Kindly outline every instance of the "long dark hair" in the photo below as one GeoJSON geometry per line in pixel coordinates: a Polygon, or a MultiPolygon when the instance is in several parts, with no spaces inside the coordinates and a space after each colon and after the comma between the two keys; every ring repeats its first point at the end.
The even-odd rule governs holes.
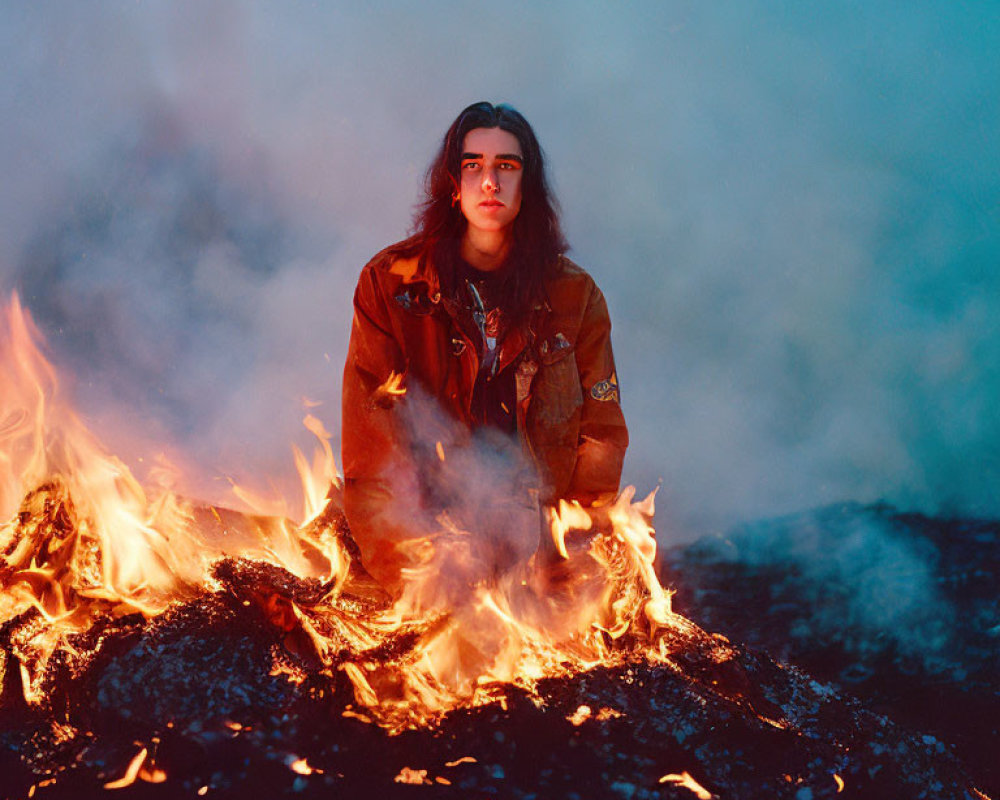
{"type": "Polygon", "coordinates": [[[520,113],[509,105],[477,102],[464,109],[450,126],[425,178],[425,197],[415,213],[412,236],[391,249],[395,254],[430,258],[438,272],[443,291],[453,291],[459,255],[459,245],[467,223],[453,197],[459,186],[462,148],[466,134],[476,128],[499,128],[514,135],[520,143],[523,159],[522,196],[521,207],[513,226],[513,242],[507,261],[511,268],[499,301],[513,322],[522,321],[544,297],[545,281],[558,271],[559,255],[568,248],[558,218],[558,206],[546,179],[543,153],[531,126],[520,113]]]}

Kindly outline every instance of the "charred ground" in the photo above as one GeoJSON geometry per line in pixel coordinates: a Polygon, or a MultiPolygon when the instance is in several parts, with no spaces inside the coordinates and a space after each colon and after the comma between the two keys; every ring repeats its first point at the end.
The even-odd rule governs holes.
{"type": "MultiPolygon", "coordinates": [[[[4,797],[106,797],[105,785],[122,778],[143,748],[148,753],[132,785],[115,791],[125,797],[331,796],[342,797],[402,796],[691,798],[694,790],[676,783],[685,773],[718,798],[839,797],[976,798],[975,789],[995,795],[998,779],[988,757],[997,745],[996,578],[1000,524],[900,515],[887,508],[845,506],[763,523],[664,554],[668,578],[679,590],[676,608],[701,626],[685,623],[672,633],[671,658],[653,665],[638,655],[570,677],[545,680],[534,697],[521,689],[496,687],[500,703],[448,713],[437,725],[392,736],[372,722],[343,671],[323,672],[303,634],[275,609],[314,602],[319,588],[264,563],[236,560],[217,565],[218,591],[202,593],[152,622],[137,614],[107,618],[73,641],[73,653],[60,651],[47,672],[47,703],[26,706],[9,640],[30,619],[7,620],[0,633],[5,652],[0,767],[4,797]],[[910,605],[897,592],[895,613],[865,617],[856,602],[860,586],[885,584],[896,565],[876,556],[855,566],[872,580],[847,582],[842,569],[829,566],[843,550],[863,550],[874,530],[886,553],[917,553],[921,558],[904,562],[936,587],[935,606],[910,605]],[[910,625],[905,634],[879,628],[886,622],[910,625]],[[828,555],[827,566],[809,560],[814,551],[828,555]],[[720,631],[739,646],[704,630],[720,631]]],[[[409,634],[403,631],[377,655],[386,662],[406,656],[409,634]]],[[[342,600],[345,615],[376,601],[347,591],[342,600]]]]}
{"type": "Polygon", "coordinates": [[[662,557],[667,579],[679,588],[674,608],[711,630],[721,632],[786,663],[791,663],[863,700],[865,707],[947,743],[980,779],[980,788],[995,798],[1000,792],[1000,774],[995,757],[1000,750],[1000,572],[1000,522],[902,513],[886,505],[864,506],[845,504],[743,526],[722,537],[704,539],[693,545],[666,551],[662,557]]]}

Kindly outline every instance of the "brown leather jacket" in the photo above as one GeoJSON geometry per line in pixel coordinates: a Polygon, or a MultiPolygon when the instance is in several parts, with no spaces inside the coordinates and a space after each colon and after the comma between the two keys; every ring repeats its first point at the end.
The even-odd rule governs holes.
{"type": "MultiPolygon", "coordinates": [[[[396,590],[407,558],[397,545],[422,533],[400,519],[400,494],[406,495],[404,502],[419,503],[419,467],[402,428],[399,412],[409,390],[419,387],[434,398],[455,419],[469,427],[473,388],[479,368],[477,350],[456,322],[450,302],[442,300],[435,270],[416,258],[394,258],[382,252],[362,269],[354,299],[354,314],[343,385],[342,452],[345,481],[345,510],[366,567],[390,591],[396,590]]],[[[589,274],[564,256],[559,273],[547,286],[547,302],[537,309],[529,325],[508,331],[499,348],[497,373],[510,366],[515,370],[518,436],[540,475],[542,503],[565,497],[586,504],[606,501],[617,493],[628,434],[622,411],[610,339],[611,326],[605,300],[589,274]]]]}

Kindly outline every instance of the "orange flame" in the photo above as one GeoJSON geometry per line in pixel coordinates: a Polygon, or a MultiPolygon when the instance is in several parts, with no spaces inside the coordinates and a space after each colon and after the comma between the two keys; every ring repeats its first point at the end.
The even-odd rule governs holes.
{"type": "MultiPolygon", "coordinates": [[[[6,378],[0,401],[0,521],[0,589],[0,613],[6,620],[33,607],[42,619],[15,651],[28,702],[39,702],[47,661],[72,632],[87,629],[97,614],[139,611],[151,617],[212,587],[211,563],[230,552],[272,562],[301,577],[318,578],[326,594],[305,608],[280,594],[263,592],[255,599],[274,625],[314,651],[326,671],[341,670],[351,682],[359,709],[345,712],[393,730],[426,723],[457,706],[503,701],[505,683],[532,690],[540,679],[621,661],[638,651],[655,660],[667,656],[664,632],[680,622],[655,571],[654,494],[637,503],[630,486],[612,504],[591,509],[562,501],[556,509],[518,508],[509,521],[522,542],[539,542],[538,519],[547,521],[546,541],[534,554],[512,555],[482,531],[466,529],[442,513],[432,534],[410,542],[413,557],[400,598],[376,611],[347,611],[337,602],[351,574],[351,560],[337,525],[341,487],[326,426],[310,412],[303,422],[319,443],[312,458],[292,449],[302,484],[302,512],[294,523],[286,500],[271,501],[234,484],[233,491],[256,515],[197,505],[164,489],[146,490],[83,424],[60,392],[56,372],[42,352],[39,333],[15,296],[1,322],[11,335],[0,339],[0,373],[6,378]],[[417,644],[391,663],[369,655],[385,642],[408,631],[417,644]],[[342,644],[346,639],[354,653],[345,658],[342,644]]],[[[118,781],[158,778],[160,773],[143,766],[145,749],[118,781]]],[[[379,390],[389,402],[405,395],[404,376],[393,373],[379,390]]],[[[277,663],[274,673],[302,681],[302,671],[277,663]]],[[[619,712],[601,708],[598,721],[619,712]]],[[[243,728],[230,722],[234,735],[243,728]]]]}
{"type": "Polygon", "coordinates": [[[122,778],[104,784],[104,789],[116,789],[128,787],[136,781],[148,753],[147,748],[143,747],[130,762],[122,778]]]}
{"type": "Polygon", "coordinates": [[[685,771],[679,774],[668,774],[661,777],[658,783],[669,783],[680,787],[689,789],[700,800],[712,800],[715,796],[699,784],[688,772],[685,771]]]}
{"type": "Polygon", "coordinates": [[[405,377],[403,373],[390,372],[389,376],[384,383],[379,386],[376,391],[376,400],[392,397],[400,397],[406,394],[406,388],[403,384],[405,377]]]}
{"type": "MultiPolygon", "coordinates": [[[[261,521],[249,535],[230,537],[231,543],[210,542],[193,504],[161,488],[152,493],[139,484],[125,464],[108,453],[76,415],[60,390],[56,372],[41,350],[39,332],[15,295],[0,319],[0,371],[5,378],[0,398],[0,566],[0,618],[9,619],[34,608],[44,622],[19,644],[18,658],[25,698],[30,704],[41,701],[40,683],[52,652],[72,633],[87,629],[98,613],[122,614],[137,611],[151,618],[204,589],[211,562],[230,551],[257,555],[280,564],[299,574],[337,580],[346,575],[347,561],[331,536],[297,536],[296,526],[284,519],[261,521]]],[[[301,464],[307,511],[319,514],[336,473],[327,434],[317,419],[307,416],[306,423],[323,445],[311,465],[301,464]]],[[[214,519],[222,528],[222,516],[213,508],[214,519]]]]}
{"type": "Polygon", "coordinates": [[[310,766],[305,758],[300,758],[292,761],[289,765],[290,769],[300,775],[322,774],[324,771],[310,766]]]}

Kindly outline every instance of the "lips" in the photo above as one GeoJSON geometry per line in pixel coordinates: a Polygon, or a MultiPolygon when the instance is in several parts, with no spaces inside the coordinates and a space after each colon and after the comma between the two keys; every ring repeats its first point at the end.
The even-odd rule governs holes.
{"type": "Polygon", "coordinates": [[[489,208],[496,207],[502,207],[505,205],[503,203],[495,199],[489,199],[479,203],[480,207],[485,207],[489,208]]]}

